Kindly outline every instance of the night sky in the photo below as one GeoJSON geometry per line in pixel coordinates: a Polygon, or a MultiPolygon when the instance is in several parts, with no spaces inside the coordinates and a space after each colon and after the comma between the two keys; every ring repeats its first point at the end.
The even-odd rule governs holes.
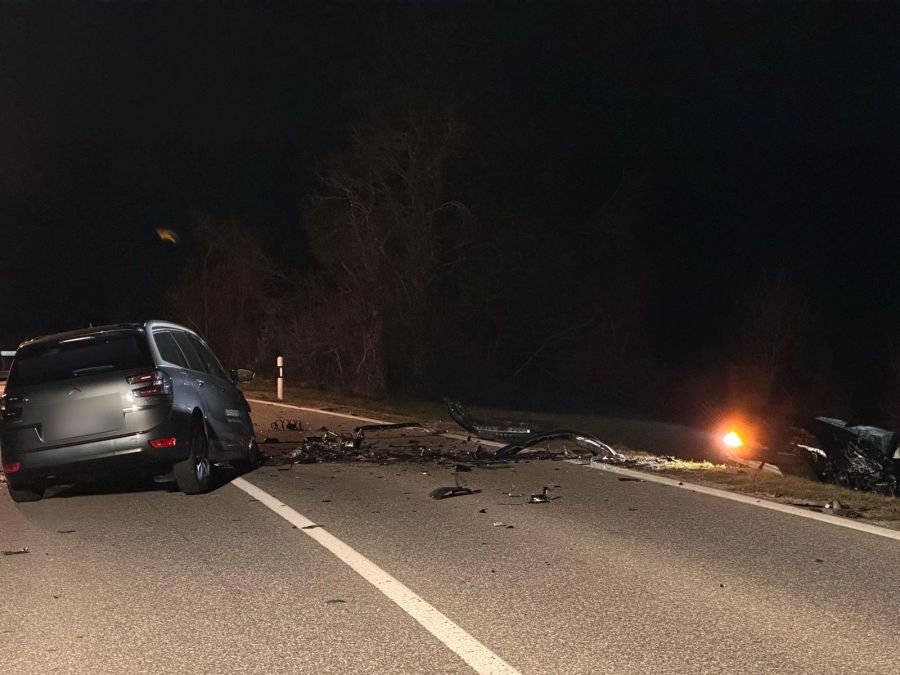
{"type": "Polygon", "coordinates": [[[4,282],[0,338],[9,347],[32,334],[159,313],[161,295],[179,272],[184,253],[154,237],[157,226],[184,231],[196,213],[234,214],[257,228],[285,259],[307,260],[298,204],[313,185],[318,160],[345,140],[352,113],[347,94],[360,84],[388,37],[409,45],[432,46],[473,83],[467,109],[504,192],[495,197],[532,216],[525,227],[559,232],[560,252],[569,245],[564,222],[582,221],[629,171],[646,177],[644,259],[651,276],[649,340],[656,359],[683,367],[726,358],[761,274],[787,270],[823,301],[814,321],[824,351],[845,385],[863,390],[886,370],[884,346],[900,328],[900,204],[896,195],[900,179],[900,9],[885,4],[691,3],[289,3],[257,8],[235,3],[6,3],[0,6],[0,270],[4,282]]]}

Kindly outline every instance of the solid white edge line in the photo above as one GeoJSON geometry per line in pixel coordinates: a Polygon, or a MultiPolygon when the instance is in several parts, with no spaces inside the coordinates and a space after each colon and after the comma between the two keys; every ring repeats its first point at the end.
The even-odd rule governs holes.
{"type": "Polygon", "coordinates": [[[797,516],[900,541],[900,531],[893,530],[836,516],[806,510],[796,506],[771,501],[738,493],[686,482],[671,478],[596,462],[587,464],[574,460],[568,460],[572,463],[620,475],[725,499],[749,505],[797,516]]]}
{"type": "MultiPolygon", "coordinates": [[[[576,460],[570,460],[570,463],[637,478],[656,483],[730,500],[748,505],[767,509],[814,520],[883,537],[900,541],[900,532],[879,526],[806,510],[798,507],[749,496],[721,489],[713,488],[674,479],[597,462],[586,465],[576,460]]],[[[251,402],[272,405],[381,424],[386,422],[379,420],[291,405],[278,402],[271,402],[253,399],[247,399],[251,402]]],[[[493,447],[503,447],[503,444],[479,439],[473,436],[472,441],[493,447]]],[[[439,435],[464,441],[470,437],[449,433],[439,435]]]]}
{"type": "Polygon", "coordinates": [[[349,419],[357,420],[377,424],[385,424],[385,421],[349,414],[339,413],[335,412],[283,403],[284,402],[276,402],[247,398],[248,402],[280,407],[327,415],[349,419]]]}
{"type": "Polygon", "coordinates": [[[358,552],[320,526],[310,529],[302,529],[315,523],[245,479],[239,477],[232,480],[232,485],[242,490],[302,531],[346,564],[404,611],[447,647],[461,658],[476,672],[485,675],[518,675],[518,671],[417,594],[358,552]]]}

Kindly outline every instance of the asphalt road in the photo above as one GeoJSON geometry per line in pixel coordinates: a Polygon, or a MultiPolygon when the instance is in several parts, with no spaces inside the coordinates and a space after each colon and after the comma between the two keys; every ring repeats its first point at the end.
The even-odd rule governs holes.
{"type": "MultiPolygon", "coordinates": [[[[331,535],[399,582],[499,660],[524,673],[896,673],[900,628],[897,541],[649,482],[622,481],[614,475],[562,462],[528,462],[464,474],[475,494],[437,501],[428,496],[433,488],[454,484],[449,470],[435,465],[312,464],[259,469],[243,478],[284,504],[282,515],[230,482],[207,495],[189,497],[162,487],[106,483],[81,489],[61,488],[39,503],[17,505],[0,493],[0,550],[29,549],[28,554],[0,556],[0,671],[7,673],[89,672],[396,673],[472,673],[466,661],[372,583],[313,538],[331,535]],[[547,504],[526,504],[527,496],[547,485],[556,499],[547,504]],[[284,518],[291,511],[322,527],[304,530],[284,518]]],[[[300,417],[308,428],[356,426],[351,420],[259,407],[254,417],[266,429],[273,415],[300,417]]]]}

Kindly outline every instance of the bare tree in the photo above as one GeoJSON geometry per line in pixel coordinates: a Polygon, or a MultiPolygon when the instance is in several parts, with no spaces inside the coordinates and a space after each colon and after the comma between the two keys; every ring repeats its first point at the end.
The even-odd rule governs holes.
{"type": "Polygon", "coordinates": [[[262,340],[262,329],[272,297],[270,278],[275,269],[252,230],[236,219],[218,219],[206,216],[199,219],[192,231],[194,253],[183,270],[180,282],[170,294],[169,305],[174,318],[195,329],[205,337],[229,366],[246,365],[258,366],[269,360],[268,348],[262,340]]]}

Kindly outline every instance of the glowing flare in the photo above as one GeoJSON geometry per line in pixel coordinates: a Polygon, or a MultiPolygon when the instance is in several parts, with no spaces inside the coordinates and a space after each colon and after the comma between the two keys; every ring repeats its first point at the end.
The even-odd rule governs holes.
{"type": "Polygon", "coordinates": [[[733,448],[738,448],[743,446],[743,442],[739,435],[735,432],[731,431],[724,436],[722,440],[726,446],[733,448]]]}

